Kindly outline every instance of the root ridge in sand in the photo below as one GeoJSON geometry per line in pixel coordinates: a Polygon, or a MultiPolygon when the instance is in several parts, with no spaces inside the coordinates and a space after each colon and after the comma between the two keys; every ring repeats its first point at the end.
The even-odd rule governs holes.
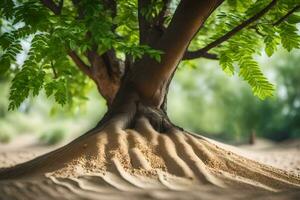
{"type": "Polygon", "coordinates": [[[145,119],[139,119],[135,129],[104,128],[101,132],[85,137],[47,155],[9,169],[5,169],[0,172],[0,179],[7,179],[0,181],[0,194],[13,195],[13,189],[22,191],[26,194],[30,194],[28,191],[55,196],[54,190],[58,187],[60,191],[68,191],[78,195],[83,195],[87,192],[104,194],[116,191],[123,192],[138,192],[142,190],[193,190],[208,185],[224,188],[241,188],[277,191],[285,189],[300,189],[300,178],[295,175],[286,172],[254,161],[241,156],[232,148],[205,138],[182,131],[175,130],[169,133],[159,133],[152,128],[150,123],[145,119]],[[39,179],[39,184],[33,183],[39,179]],[[19,179],[18,183],[12,179],[19,179]],[[32,177],[38,177],[33,181],[32,177]]]}

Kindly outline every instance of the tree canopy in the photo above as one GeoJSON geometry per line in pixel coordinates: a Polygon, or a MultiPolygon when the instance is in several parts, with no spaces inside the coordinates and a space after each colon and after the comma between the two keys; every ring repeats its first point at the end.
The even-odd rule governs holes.
{"type": "MultiPolygon", "coordinates": [[[[12,79],[9,109],[16,109],[30,95],[35,96],[44,90],[48,97],[53,96],[58,104],[73,106],[86,100],[86,94],[91,87],[91,79],[96,81],[92,74],[94,58],[101,57],[104,63],[108,62],[111,68],[107,68],[107,74],[116,74],[116,78],[127,72],[127,66],[146,55],[158,62],[165,52],[152,48],[146,35],[163,35],[170,22],[178,4],[179,0],[71,0],[1,0],[0,5],[0,73],[12,79]],[[28,45],[30,50],[24,51],[28,45]]],[[[238,73],[240,77],[249,83],[255,95],[262,99],[273,95],[274,87],[266,78],[256,60],[256,56],[260,56],[263,49],[269,57],[275,52],[280,45],[288,51],[300,47],[300,38],[297,27],[300,20],[299,10],[300,6],[299,0],[227,0],[211,14],[203,26],[194,37],[182,59],[187,60],[201,58],[218,60],[221,67],[229,76],[238,73]]],[[[108,84],[114,84],[108,80],[108,84]]],[[[187,66],[191,61],[187,61],[187,66]]]]}

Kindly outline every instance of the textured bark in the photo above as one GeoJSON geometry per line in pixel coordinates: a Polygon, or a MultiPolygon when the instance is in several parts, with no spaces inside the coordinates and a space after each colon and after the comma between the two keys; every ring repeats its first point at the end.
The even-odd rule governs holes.
{"type": "Polygon", "coordinates": [[[209,15],[220,3],[220,1],[215,0],[207,1],[191,0],[189,1],[181,1],[177,9],[169,26],[162,37],[158,40],[152,43],[151,46],[156,49],[161,50],[163,53],[161,62],[159,63],[152,59],[146,56],[135,64],[128,80],[135,88],[144,103],[158,108],[161,106],[167,89],[166,87],[172,74],[176,68],[193,37],[209,15]]]}
{"type": "MultiPolygon", "coordinates": [[[[145,56],[134,64],[126,74],[120,88],[116,88],[114,91],[118,90],[107,113],[98,126],[100,126],[107,121],[115,116],[124,118],[125,127],[131,126],[134,122],[136,117],[145,116],[156,130],[163,131],[176,127],[169,120],[166,113],[166,98],[169,85],[177,67],[191,40],[211,12],[219,6],[221,2],[216,0],[211,1],[203,0],[191,0],[189,1],[182,1],[179,5],[168,28],[164,34],[159,40],[152,42],[143,37],[147,34],[142,31],[148,29],[149,24],[140,16],[140,22],[142,41],[149,42],[151,46],[164,52],[160,63],[149,57],[145,56]]],[[[104,62],[96,56],[90,56],[98,59],[89,62],[104,62]]],[[[148,1],[139,1],[139,6],[144,6],[148,1]]],[[[103,77],[99,81],[103,81],[102,85],[107,85],[103,77]]],[[[102,70],[100,74],[106,74],[102,70]]],[[[94,65],[102,65],[97,63],[94,65]]]]}
{"type": "MultiPolygon", "coordinates": [[[[109,106],[108,111],[96,127],[70,143],[54,151],[13,167],[0,170],[0,180],[7,179],[17,179],[16,182],[6,182],[8,187],[17,188],[18,196],[23,195],[29,199],[36,198],[36,192],[33,186],[42,186],[40,190],[50,194],[49,179],[51,184],[57,191],[51,193],[52,197],[63,188],[69,189],[64,195],[74,188],[76,195],[84,195],[82,180],[88,183],[86,189],[94,184],[97,189],[105,184],[99,184],[102,179],[111,186],[120,185],[120,180],[125,179],[125,183],[131,183],[133,174],[136,178],[149,174],[153,181],[160,181],[164,186],[160,192],[170,187],[176,178],[185,179],[202,188],[203,184],[210,184],[220,187],[233,186],[237,188],[269,190],[273,191],[281,189],[299,189],[300,185],[299,177],[294,176],[283,171],[252,161],[234,153],[227,147],[202,137],[186,132],[172,124],[166,115],[166,97],[169,86],[178,64],[191,40],[205,20],[209,15],[222,1],[212,0],[182,0],[167,30],[158,41],[154,42],[147,40],[155,48],[163,51],[162,61],[158,63],[146,56],[132,66],[129,58],[122,70],[112,50],[101,56],[94,51],[86,52],[91,66],[86,66],[78,56],[70,55],[84,72],[89,74],[96,83],[100,92],[108,102],[109,106]],[[39,184],[30,182],[34,176],[42,178],[39,184]],[[92,172],[100,176],[94,181],[89,181],[96,176],[90,176],[92,172]],[[171,182],[167,183],[166,175],[170,177],[171,182]],[[110,184],[115,180],[118,184],[110,184]],[[161,178],[162,171],[165,178],[161,178]],[[125,74],[121,80],[121,74],[125,74]],[[58,185],[62,188],[57,190],[58,185]],[[108,177],[113,174],[112,178],[108,177]]],[[[10,198],[13,194],[0,187],[1,195],[10,198]]],[[[140,184],[146,180],[135,182],[140,184]]],[[[175,184],[175,189],[179,186],[175,184]]]]}
{"type": "Polygon", "coordinates": [[[21,165],[9,169],[2,173],[3,177],[7,177],[16,176],[28,173],[33,167],[37,169],[47,164],[52,158],[55,160],[63,158],[59,155],[73,145],[76,145],[92,135],[98,134],[104,129],[111,125],[119,129],[123,130],[136,127],[139,119],[143,118],[148,120],[152,128],[159,133],[169,133],[182,130],[171,123],[167,116],[164,104],[169,84],[178,64],[191,40],[210,13],[220,4],[220,1],[214,0],[190,0],[181,2],[169,26],[164,34],[156,41],[149,41],[152,47],[163,51],[164,53],[160,63],[146,56],[131,66],[131,62],[127,63],[124,67],[122,71],[118,62],[115,58],[114,52],[110,51],[101,56],[97,54],[96,48],[86,53],[88,59],[91,66],[87,66],[76,54],[72,53],[70,56],[84,73],[88,74],[95,82],[101,94],[107,101],[109,106],[108,111],[96,127],[66,146],[47,155],[21,165]],[[121,79],[122,74],[126,75],[121,79]]]}
{"type": "Polygon", "coordinates": [[[87,56],[91,64],[91,70],[92,78],[96,84],[99,92],[103,96],[107,103],[108,107],[110,107],[120,86],[121,79],[121,75],[122,73],[117,66],[118,64],[116,60],[112,60],[114,59],[112,52],[106,54],[102,56],[99,56],[96,52],[92,51],[87,52],[87,56]]]}
{"type": "Polygon", "coordinates": [[[165,28],[164,25],[165,17],[168,6],[169,8],[170,0],[164,0],[164,5],[162,9],[158,15],[153,19],[151,19],[151,21],[147,20],[142,11],[150,5],[151,7],[151,0],[139,0],[138,3],[138,15],[140,39],[140,44],[152,46],[153,42],[154,43],[161,38],[164,33],[165,28]]]}
{"type": "Polygon", "coordinates": [[[129,99],[134,93],[142,103],[151,107],[160,108],[164,108],[166,104],[166,96],[172,77],[190,42],[211,12],[221,4],[222,0],[197,0],[181,1],[169,25],[166,30],[162,30],[163,26],[164,17],[169,1],[165,1],[165,6],[155,21],[155,23],[148,22],[140,11],[151,2],[147,0],[139,0],[139,14],[140,44],[146,44],[155,49],[162,51],[161,62],[158,62],[148,56],[145,56],[133,64],[127,55],[125,62],[121,64],[119,60],[117,59],[113,50],[110,50],[101,56],[97,54],[97,44],[93,50],[86,53],[91,66],[87,67],[78,57],[71,56],[81,70],[94,80],[100,93],[106,100],[109,107],[122,104],[122,100],[129,99]],[[116,95],[118,98],[117,103],[114,103],[116,95]]]}

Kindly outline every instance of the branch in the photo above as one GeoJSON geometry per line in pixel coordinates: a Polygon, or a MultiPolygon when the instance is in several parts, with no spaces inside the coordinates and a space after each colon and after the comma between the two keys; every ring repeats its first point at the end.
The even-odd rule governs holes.
{"type": "Polygon", "coordinates": [[[75,51],[69,51],[68,54],[80,70],[85,74],[92,79],[94,79],[94,78],[89,66],[84,63],[81,59],[76,53],[75,51]]]}
{"type": "Polygon", "coordinates": [[[60,15],[63,5],[63,0],[60,0],[59,4],[57,6],[56,3],[52,0],[41,0],[42,4],[43,4],[48,8],[56,15],[60,15]]]}
{"type": "Polygon", "coordinates": [[[120,78],[122,77],[116,77],[118,76],[114,70],[108,65],[113,64],[113,63],[109,61],[109,56],[108,54],[105,58],[97,53],[97,51],[96,51],[91,50],[87,51],[87,56],[92,67],[90,69],[92,73],[94,78],[93,79],[97,86],[98,90],[103,97],[106,101],[109,107],[111,105],[116,94],[120,86],[120,78]]]}
{"type": "Polygon", "coordinates": [[[50,65],[51,63],[51,68],[53,72],[54,78],[55,80],[58,76],[53,64],[53,61],[51,61],[50,65]]]}
{"type": "Polygon", "coordinates": [[[300,5],[298,5],[296,6],[285,15],[279,19],[275,22],[272,24],[275,26],[279,25],[281,23],[287,19],[292,13],[293,15],[293,11],[294,12],[300,8],[300,5]]]}
{"type": "Polygon", "coordinates": [[[111,49],[107,51],[102,55],[102,58],[104,62],[107,69],[108,74],[110,78],[114,81],[118,81],[121,79],[123,72],[124,74],[125,67],[124,62],[117,58],[116,53],[114,49],[111,49]]]}
{"type": "Polygon", "coordinates": [[[161,58],[161,62],[158,62],[148,56],[144,56],[141,60],[136,61],[129,73],[127,81],[129,81],[137,91],[139,96],[145,103],[159,107],[163,101],[163,97],[166,92],[166,87],[169,80],[173,73],[176,69],[185,52],[190,42],[199,29],[212,12],[221,4],[223,0],[182,0],[177,7],[172,19],[163,35],[153,44],[153,48],[164,52],[161,58]]]}
{"type": "Polygon", "coordinates": [[[224,35],[220,37],[203,48],[196,51],[191,52],[188,54],[193,55],[189,57],[189,59],[193,59],[201,57],[203,57],[204,53],[206,52],[206,53],[213,48],[218,46],[222,43],[226,41],[243,29],[252,23],[259,19],[271,9],[276,4],[277,0],[272,0],[268,5],[256,14],[250,18],[243,22],[239,25],[235,27],[224,35]]]}
{"type": "Polygon", "coordinates": [[[206,52],[215,47],[226,41],[236,34],[237,33],[246,27],[260,18],[272,8],[276,4],[277,0],[272,0],[266,7],[252,17],[242,23],[234,28],[230,31],[213,42],[209,44],[205,47],[200,50],[205,51],[207,51],[206,52]]]}
{"type": "Polygon", "coordinates": [[[182,60],[186,60],[193,59],[197,57],[201,57],[214,60],[218,60],[218,58],[217,54],[210,53],[206,52],[201,52],[201,54],[198,53],[198,51],[196,55],[194,54],[197,52],[192,51],[186,51],[182,59],[182,60]]]}

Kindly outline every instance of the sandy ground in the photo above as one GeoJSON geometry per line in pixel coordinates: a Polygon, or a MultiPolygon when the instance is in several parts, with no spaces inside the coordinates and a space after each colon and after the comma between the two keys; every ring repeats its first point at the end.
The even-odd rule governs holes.
{"type": "MultiPolygon", "coordinates": [[[[189,182],[184,186],[184,181],[172,180],[169,182],[181,183],[173,188],[152,187],[157,183],[153,183],[144,176],[143,183],[137,183],[140,187],[132,187],[132,184],[124,183],[111,173],[109,181],[104,181],[98,177],[93,175],[89,176],[81,177],[72,182],[72,178],[67,182],[62,181],[58,178],[52,178],[48,180],[30,180],[29,188],[32,192],[33,196],[17,196],[11,195],[11,199],[0,195],[0,200],[21,199],[51,199],[200,199],[220,199],[224,200],[235,199],[273,199],[278,200],[291,199],[300,200],[300,190],[296,189],[285,192],[272,193],[264,191],[257,191],[241,189],[223,189],[213,186],[208,186],[194,187],[189,182]],[[42,181],[44,185],[48,185],[47,188],[37,187],[42,181]],[[147,189],[147,185],[151,185],[151,189],[147,189]],[[190,186],[189,190],[183,189],[190,186]]],[[[286,171],[300,177],[300,140],[281,143],[277,144],[264,140],[257,140],[256,145],[244,145],[237,148],[233,147],[229,147],[232,151],[251,159],[286,171]]],[[[48,146],[40,145],[31,135],[24,135],[6,145],[0,144],[0,168],[7,167],[26,161],[57,148],[58,146],[48,146]]],[[[7,189],[12,193],[18,193],[23,188],[22,180],[18,180],[6,188],[2,188],[3,190],[7,189]]],[[[131,183],[136,183],[133,179],[131,183]]]]}

